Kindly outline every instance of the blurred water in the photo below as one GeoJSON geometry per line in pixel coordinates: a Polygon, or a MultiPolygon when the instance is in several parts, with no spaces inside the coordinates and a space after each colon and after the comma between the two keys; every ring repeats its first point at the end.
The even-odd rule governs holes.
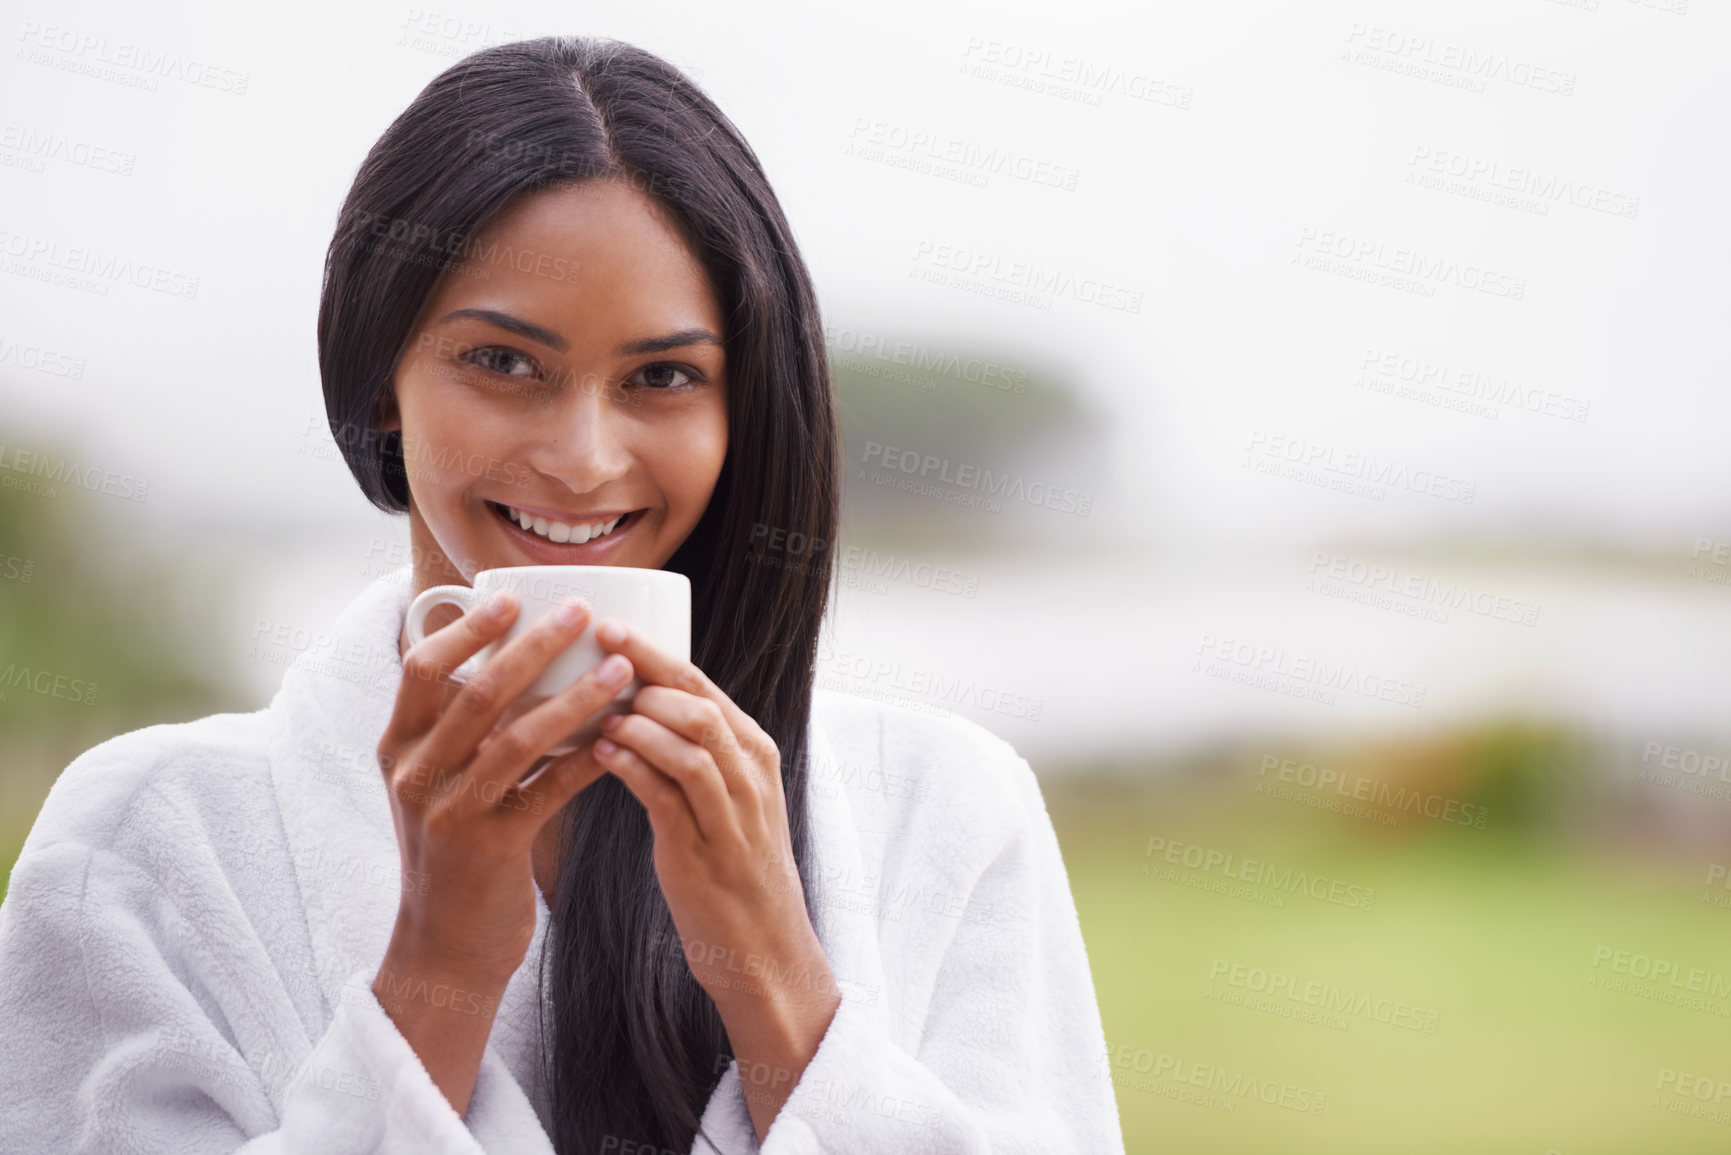
{"type": "MultiPolygon", "coordinates": [[[[1731,683],[1731,588],[1688,576],[1688,562],[1629,565],[1528,560],[1448,562],[1358,551],[1171,556],[1087,553],[1019,557],[914,555],[887,548],[847,552],[820,651],[819,684],[929,712],[953,711],[985,725],[1044,766],[1191,749],[1263,735],[1335,741],[1433,731],[1496,717],[1551,719],[1623,739],[1677,741],[1731,732],[1723,687],[1731,683]]],[[[312,645],[368,579],[400,563],[401,522],[378,519],[385,532],[307,539],[291,547],[228,545],[212,564],[227,569],[230,600],[209,642],[259,704],[273,694],[288,660],[312,645]]]]}

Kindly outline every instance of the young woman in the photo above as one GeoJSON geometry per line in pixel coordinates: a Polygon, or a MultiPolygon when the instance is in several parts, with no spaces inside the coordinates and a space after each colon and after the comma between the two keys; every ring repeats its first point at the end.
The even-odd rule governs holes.
{"type": "Polygon", "coordinates": [[[1067,878],[1036,781],[1012,748],[977,725],[812,689],[837,527],[840,450],[815,297],[789,228],[753,154],[732,124],[676,69],[622,44],[550,38],[482,50],[435,79],[375,144],[344,203],[329,253],[317,334],[331,429],[367,498],[409,518],[413,566],[370,585],[262,711],[149,728],[108,741],[74,761],[51,792],[14,872],[0,925],[0,1149],[40,1151],[311,1152],[1121,1151],[1102,1029],[1067,878]],[[676,570],[692,581],[692,662],[678,660],[611,620],[594,624],[609,658],[565,692],[524,713],[510,703],[590,622],[581,602],[544,618],[459,684],[448,673],[506,630],[521,608],[505,594],[407,648],[402,624],[413,593],[494,567],[597,563],[676,570]],[[557,758],[545,755],[635,676],[644,688],[597,741],[557,758]]]}

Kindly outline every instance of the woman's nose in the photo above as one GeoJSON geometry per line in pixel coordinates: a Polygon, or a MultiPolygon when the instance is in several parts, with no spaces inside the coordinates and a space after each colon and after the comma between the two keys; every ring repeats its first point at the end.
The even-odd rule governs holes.
{"type": "Polygon", "coordinates": [[[537,470],[558,479],[577,492],[587,492],[612,479],[622,476],[630,466],[631,452],[625,438],[630,426],[621,413],[623,392],[618,386],[599,373],[589,372],[566,383],[541,423],[530,463],[537,470]]]}

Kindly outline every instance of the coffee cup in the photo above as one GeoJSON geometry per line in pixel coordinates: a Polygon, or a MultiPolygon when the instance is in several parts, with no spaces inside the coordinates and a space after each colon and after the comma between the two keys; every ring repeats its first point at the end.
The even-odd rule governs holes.
{"type": "MultiPolygon", "coordinates": [[[[621,566],[571,566],[549,565],[496,568],[477,572],[471,586],[447,585],[432,587],[415,597],[408,610],[405,629],[410,646],[424,639],[428,614],[439,605],[454,605],[467,614],[501,591],[512,592],[519,602],[519,612],[508,631],[456,668],[451,680],[464,682],[500,649],[571,598],[580,597],[592,610],[582,635],[545,667],[540,677],[505,711],[500,727],[564,690],[607,656],[593,634],[597,622],[615,616],[636,634],[682,661],[690,658],[690,581],[685,575],[664,570],[621,566]]],[[[607,713],[627,713],[642,682],[635,676],[606,706],[547,754],[558,755],[574,750],[594,740],[607,713]]]]}

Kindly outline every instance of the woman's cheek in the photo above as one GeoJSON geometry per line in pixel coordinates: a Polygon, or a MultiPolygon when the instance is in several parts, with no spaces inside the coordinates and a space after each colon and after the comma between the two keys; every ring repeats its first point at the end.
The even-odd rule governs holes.
{"type": "Polygon", "coordinates": [[[690,415],[677,459],[682,490],[700,514],[712,494],[725,458],[728,439],[726,414],[723,400],[718,393],[707,406],[690,415]]]}

